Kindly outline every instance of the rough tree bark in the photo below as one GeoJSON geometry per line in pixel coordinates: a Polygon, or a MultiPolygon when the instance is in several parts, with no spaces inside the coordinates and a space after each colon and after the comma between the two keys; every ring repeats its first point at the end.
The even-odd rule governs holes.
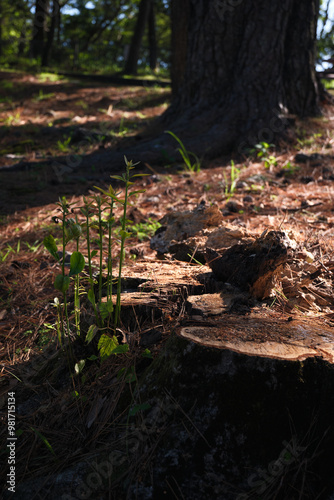
{"type": "Polygon", "coordinates": [[[177,100],[177,93],[182,87],[185,74],[185,68],[187,53],[187,34],[189,14],[189,0],[172,0],[171,3],[172,31],[171,44],[172,48],[171,61],[171,71],[172,89],[174,100],[177,100]]]}
{"type": "Polygon", "coordinates": [[[215,154],[224,152],[233,148],[241,152],[250,144],[262,141],[272,142],[276,136],[283,134],[287,121],[284,116],[289,114],[303,116],[319,114],[318,91],[315,73],[315,37],[319,6],[319,0],[284,0],[275,2],[243,0],[183,0],[179,2],[172,1],[172,37],[173,67],[172,73],[173,95],[172,105],[165,115],[166,122],[173,125],[172,131],[187,131],[188,143],[197,151],[215,154]]]}
{"type": "Polygon", "coordinates": [[[141,0],[139,7],[139,11],[137,20],[135,28],[131,42],[127,59],[124,71],[126,74],[130,74],[137,75],[137,66],[139,57],[139,53],[142,40],[147,23],[149,15],[151,3],[151,0],[141,0]]]}

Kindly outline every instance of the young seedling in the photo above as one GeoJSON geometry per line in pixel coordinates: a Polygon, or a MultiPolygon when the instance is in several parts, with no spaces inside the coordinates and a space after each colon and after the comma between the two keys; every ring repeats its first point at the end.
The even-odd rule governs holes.
{"type": "MultiPolygon", "coordinates": [[[[107,264],[107,277],[106,281],[107,285],[107,301],[102,303],[100,300],[100,313],[103,320],[108,318],[108,328],[111,321],[111,315],[113,311],[112,292],[112,283],[113,279],[112,272],[112,249],[114,242],[112,236],[112,230],[115,220],[113,213],[115,201],[120,193],[116,193],[112,187],[113,186],[109,186],[108,192],[100,188],[96,188],[104,194],[103,202],[107,205],[109,212],[107,219],[104,223],[104,227],[106,227],[108,232],[107,237],[108,241],[107,264]]],[[[102,277],[102,263],[100,260],[100,274],[102,277]]]]}
{"type": "Polygon", "coordinates": [[[291,176],[297,173],[300,169],[301,168],[297,165],[294,165],[289,161],[282,166],[282,170],[283,170],[285,176],[291,176]]]}
{"type": "Polygon", "coordinates": [[[161,226],[160,222],[156,221],[151,218],[148,218],[147,222],[134,224],[131,226],[130,230],[132,234],[133,235],[137,237],[139,241],[143,241],[144,239],[148,239],[152,237],[155,233],[157,229],[161,226]]]}
{"type": "Polygon", "coordinates": [[[195,172],[199,172],[201,168],[201,163],[199,159],[196,154],[191,152],[186,149],[180,138],[176,136],[177,135],[170,131],[165,131],[170,135],[177,141],[180,146],[178,150],[183,160],[186,167],[186,170],[193,173],[195,172]],[[196,161],[192,162],[191,157],[196,161]]]}
{"type": "Polygon", "coordinates": [[[124,198],[110,186],[108,190],[97,188],[100,192],[89,199],[84,198],[84,205],[79,209],[85,218],[85,224],[79,224],[78,219],[71,216],[71,207],[64,196],[59,200],[58,205],[61,216],[54,218],[55,222],[60,222],[62,227],[62,252],[58,251],[57,245],[52,235],[47,236],[43,242],[46,248],[61,265],[61,273],[55,279],[55,288],[63,294],[63,304],[60,304],[59,299],[55,297],[54,304],[57,308],[57,324],[58,336],[61,342],[65,335],[70,335],[70,328],[67,295],[71,278],[75,280],[74,293],[74,308],[76,332],[80,336],[80,274],[85,266],[85,260],[79,249],[79,239],[85,235],[87,241],[88,271],[88,286],[87,297],[93,307],[96,323],[90,326],[86,335],[86,342],[90,343],[98,331],[103,332],[98,343],[101,359],[104,360],[112,354],[122,353],[128,351],[128,345],[119,345],[116,335],[116,330],[120,322],[121,302],[121,277],[124,260],[126,239],[133,234],[128,230],[132,221],[127,220],[127,209],[130,204],[129,198],[145,190],[131,190],[134,178],[145,174],[130,175],[135,164],[125,158],[126,169],[124,174],[111,177],[124,183],[124,198]],[[118,268],[116,304],[113,306],[112,293],[113,276],[112,271],[112,247],[117,240],[120,245],[120,251],[118,268]],[[118,241],[113,233],[114,219],[114,209],[116,202],[123,207],[122,216],[120,220],[121,226],[118,241]],[[104,268],[103,261],[103,243],[107,235],[108,242],[106,275],[107,293],[106,301],[102,301],[104,268]],[[70,241],[76,241],[76,250],[71,255],[69,273],[66,272],[65,264],[66,246],[70,241]],[[98,281],[93,278],[93,265],[92,258],[98,255],[98,281]],[[93,240],[99,249],[91,251],[91,245],[93,240]],[[92,230],[97,231],[97,238],[92,239],[92,230]],[[109,212],[107,218],[102,217],[105,211],[109,212]],[[97,282],[98,286],[96,296],[94,286],[97,282]],[[107,334],[111,328],[113,335],[107,334]]]}
{"type": "Polygon", "coordinates": [[[95,242],[99,248],[99,265],[98,286],[98,302],[101,303],[102,293],[102,279],[103,257],[103,227],[102,212],[103,210],[102,205],[103,201],[100,195],[94,195],[93,199],[95,203],[95,206],[97,210],[97,214],[96,227],[98,230],[98,237],[95,242]]]}
{"type": "Polygon", "coordinates": [[[262,158],[262,160],[264,163],[266,169],[270,169],[271,166],[277,166],[278,162],[277,163],[277,159],[274,155],[270,155],[270,156],[262,158]]]}
{"type": "MultiPolygon", "coordinates": [[[[67,232],[69,240],[74,239],[76,242],[76,257],[78,261],[77,264],[79,267],[83,264],[82,271],[86,263],[82,255],[79,251],[79,240],[82,235],[82,227],[78,222],[77,215],[75,221],[72,218],[67,220],[68,227],[67,228],[67,232]]],[[[74,301],[75,322],[77,335],[80,336],[80,297],[79,293],[80,285],[79,271],[75,275],[74,301]]],[[[71,260],[73,256],[72,253],[71,260]]]]}
{"type": "MultiPolygon", "coordinates": [[[[97,228],[99,231],[99,237],[97,243],[100,249],[100,271],[99,276],[102,277],[102,262],[101,258],[102,248],[102,239],[101,237],[103,229],[107,228],[108,232],[107,284],[107,298],[106,302],[102,302],[102,294],[100,293],[102,281],[99,280],[98,305],[99,303],[99,322],[89,328],[86,338],[87,344],[91,341],[98,331],[112,328],[114,335],[112,336],[103,332],[100,338],[98,344],[101,360],[107,359],[112,354],[118,354],[128,351],[128,345],[119,345],[116,335],[116,330],[120,320],[121,300],[121,277],[124,260],[125,250],[125,241],[132,234],[128,231],[128,227],[131,221],[127,220],[126,215],[130,197],[144,191],[142,190],[134,191],[130,191],[130,188],[133,184],[132,179],[144,174],[130,175],[130,172],[135,166],[132,161],[128,161],[124,156],[126,169],[125,174],[110,176],[113,178],[124,183],[125,187],[124,198],[120,198],[120,193],[116,193],[110,185],[108,191],[95,187],[102,193],[103,197],[94,197],[98,210],[98,219],[97,228]],[[114,242],[112,239],[112,228],[114,224],[114,219],[113,212],[115,203],[121,204],[123,208],[123,214],[120,220],[121,226],[119,233],[120,252],[119,257],[117,286],[115,307],[113,306],[112,295],[112,258],[111,249],[114,242]],[[106,205],[109,212],[109,216],[106,221],[102,220],[102,205],[106,205]],[[104,321],[108,317],[108,324],[104,327],[104,321]]],[[[90,298],[88,293],[88,297],[93,304],[93,297],[90,298]]]]}
{"type": "Polygon", "coordinates": [[[85,216],[86,220],[85,227],[86,231],[87,251],[88,262],[89,276],[89,289],[87,293],[87,297],[90,303],[92,304],[95,316],[96,322],[99,325],[99,320],[98,311],[96,305],[94,289],[94,283],[92,267],[92,258],[97,255],[97,250],[91,251],[90,238],[90,226],[91,228],[90,217],[94,214],[92,206],[93,204],[93,199],[89,201],[84,196],[84,206],[80,208],[81,212],[85,216]]]}
{"type": "Polygon", "coordinates": [[[253,147],[255,148],[250,149],[250,153],[252,154],[256,154],[257,157],[260,158],[267,156],[268,156],[269,151],[270,149],[275,147],[275,145],[274,144],[270,144],[266,142],[260,142],[253,147]]]}
{"type": "Polygon", "coordinates": [[[225,172],[223,173],[224,177],[225,195],[227,201],[232,197],[235,191],[238,180],[240,175],[241,169],[237,168],[235,165],[233,160],[231,160],[230,180],[229,181],[225,172]]]}
{"type": "Polygon", "coordinates": [[[31,244],[28,242],[24,242],[24,243],[27,247],[29,251],[33,252],[33,253],[38,251],[43,242],[36,240],[35,241],[33,244],[31,244]]]}
{"type": "Polygon", "coordinates": [[[71,137],[68,137],[66,140],[65,138],[63,142],[59,140],[57,142],[58,149],[62,152],[65,153],[69,152],[70,149],[71,137]]]}
{"type": "Polygon", "coordinates": [[[270,144],[266,142],[261,142],[257,144],[256,144],[253,149],[250,150],[250,153],[253,154],[255,153],[257,158],[260,158],[264,163],[266,169],[268,169],[272,166],[277,166],[277,158],[273,155],[269,154],[270,150],[276,146],[274,144],[270,144]]]}
{"type": "Polygon", "coordinates": [[[18,240],[16,247],[16,249],[11,246],[12,245],[7,244],[7,246],[4,250],[0,251],[0,261],[3,262],[4,262],[10,253],[14,253],[18,254],[20,252],[21,240],[18,240]]]}
{"type": "Polygon", "coordinates": [[[130,191],[128,190],[133,184],[132,179],[136,177],[144,175],[145,174],[138,174],[130,175],[130,171],[138,164],[131,161],[128,161],[126,157],[124,157],[125,161],[126,169],[125,173],[120,176],[115,175],[110,177],[125,183],[125,191],[124,200],[116,196],[114,197],[115,201],[123,205],[123,215],[121,219],[120,244],[119,271],[118,273],[117,292],[114,323],[114,327],[117,327],[120,319],[121,299],[121,276],[124,259],[125,240],[131,236],[131,233],[127,229],[127,225],[128,221],[126,217],[127,208],[129,203],[129,198],[145,191],[144,190],[130,191]]]}
{"type": "MultiPolygon", "coordinates": [[[[45,237],[43,241],[45,247],[58,262],[61,254],[61,265],[62,273],[56,276],[54,284],[55,289],[61,292],[63,296],[63,308],[60,315],[61,319],[60,332],[61,330],[61,338],[65,338],[65,330],[68,336],[70,335],[70,329],[67,298],[67,293],[70,283],[70,278],[81,273],[85,265],[85,260],[83,256],[78,250],[72,253],[70,259],[70,267],[69,274],[66,274],[65,269],[65,264],[66,244],[72,239],[76,239],[78,240],[82,232],[81,226],[72,218],[67,218],[70,212],[70,206],[65,197],[62,197],[57,204],[61,213],[62,235],[62,252],[59,254],[56,243],[52,235],[45,237]]],[[[78,295],[76,303],[78,306],[78,295]]],[[[76,321],[78,318],[76,315],[76,321]]]]}

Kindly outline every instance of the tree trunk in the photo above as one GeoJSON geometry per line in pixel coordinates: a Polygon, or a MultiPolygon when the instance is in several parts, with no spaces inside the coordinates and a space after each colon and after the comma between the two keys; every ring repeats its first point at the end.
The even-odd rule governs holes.
{"type": "Polygon", "coordinates": [[[2,15],[3,17],[2,6],[0,2],[0,58],[2,55],[2,22],[3,18],[2,15]]]}
{"type": "Polygon", "coordinates": [[[171,71],[172,89],[173,97],[177,98],[178,91],[181,90],[184,77],[187,54],[187,43],[188,35],[187,37],[189,16],[189,0],[172,0],[171,4],[172,30],[171,47],[172,45],[171,63],[171,71]]]}
{"type": "Polygon", "coordinates": [[[0,58],[2,55],[2,51],[3,53],[2,48],[2,21],[3,19],[2,6],[0,2],[0,58]]]}
{"type": "Polygon", "coordinates": [[[55,30],[58,17],[58,13],[60,8],[59,5],[59,0],[53,0],[52,9],[51,19],[46,41],[43,52],[41,66],[44,67],[48,65],[48,61],[51,48],[53,43],[55,30]]]}
{"type": "Polygon", "coordinates": [[[61,12],[60,8],[59,8],[57,16],[57,25],[56,23],[57,31],[57,47],[59,48],[61,44],[60,40],[61,22],[61,12]]]}
{"type": "Polygon", "coordinates": [[[155,70],[157,65],[157,47],[156,32],[155,9],[155,5],[154,0],[151,0],[149,13],[148,20],[148,29],[149,51],[149,65],[151,70],[155,70]]]}
{"type": "Polygon", "coordinates": [[[35,7],[35,11],[33,27],[33,33],[31,43],[31,57],[36,58],[42,56],[45,37],[46,25],[46,19],[49,7],[49,0],[36,0],[35,7]]]}
{"type": "Polygon", "coordinates": [[[299,2],[294,2],[292,13],[289,20],[284,50],[286,54],[284,68],[284,80],[286,99],[286,105],[289,111],[299,116],[312,115],[316,115],[319,111],[318,92],[315,67],[316,61],[315,41],[316,37],[317,21],[319,14],[319,0],[299,2]],[[305,24],[305,19],[308,20],[305,24]]]}
{"type": "Polygon", "coordinates": [[[124,71],[126,74],[130,74],[137,75],[137,67],[139,56],[141,44],[145,29],[148,19],[150,8],[151,0],[141,0],[139,7],[139,11],[137,20],[130,47],[124,71]]]}
{"type": "Polygon", "coordinates": [[[172,130],[177,132],[187,129],[188,141],[182,136],[195,151],[210,153],[216,155],[235,148],[242,153],[249,145],[263,141],[271,142],[283,134],[287,124],[286,114],[296,114],[300,116],[319,114],[318,92],[314,69],[315,53],[315,35],[319,4],[318,0],[306,0],[301,3],[296,0],[284,0],[274,3],[261,0],[255,3],[250,0],[236,0],[204,1],[184,0],[172,3],[172,22],[173,30],[172,41],[173,65],[172,74],[173,96],[172,105],[165,115],[166,122],[174,124],[172,130]]]}
{"type": "Polygon", "coordinates": [[[23,57],[25,52],[26,44],[26,31],[27,27],[26,24],[26,20],[25,20],[21,31],[20,36],[17,53],[18,57],[23,57]]]}

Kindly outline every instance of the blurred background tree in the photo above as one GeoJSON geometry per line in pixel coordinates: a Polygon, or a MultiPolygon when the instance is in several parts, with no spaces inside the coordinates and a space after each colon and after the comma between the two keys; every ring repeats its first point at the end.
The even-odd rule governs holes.
{"type": "MultiPolygon", "coordinates": [[[[179,39],[179,50],[171,54],[171,13],[170,0],[67,0],[0,0],[0,65],[5,68],[36,70],[44,66],[54,70],[69,70],[93,73],[157,74],[168,77],[172,60],[175,69],[182,59],[182,47],[186,40],[179,39]]],[[[319,70],[325,59],[324,68],[334,67],[334,0],[321,0],[317,34],[318,38],[317,63],[319,70]]],[[[179,73],[178,69],[174,74],[175,79],[179,73]]],[[[217,0],[217,4],[222,4],[222,0],[217,0]]],[[[180,15],[179,22],[185,17],[180,15]]]]}
{"type": "Polygon", "coordinates": [[[318,65],[323,67],[323,69],[328,69],[334,67],[334,0],[321,0],[320,11],[318,25],[318,65]]]}
{"type": "Polygon", "coordinates": [[[170,39],[171,35],[169,1],[165,0],[135,0],[130,2],[126,0],[59,0],[0,0],[0,65],[5,68],[38,69],[43,66],[56,70],[68,70],[85,71],[93,73],[106,73],[125,72],[130,74],[143,73],[147,68],[149,72],[168,74],[170,59],[170,39]]]}

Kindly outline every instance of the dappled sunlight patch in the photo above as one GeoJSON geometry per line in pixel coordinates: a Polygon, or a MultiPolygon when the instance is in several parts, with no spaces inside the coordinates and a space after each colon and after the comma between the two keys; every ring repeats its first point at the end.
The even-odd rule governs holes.
{"type": "MultiPolygon", "coordinates": [[[[87,129],[88,134],[97,130],[104,136],[103,147],[114,145],[117,140],[125,135],[132,135],[149,122],[149,120],[160,115],[166,108],[171,93],[168,89],[132,87],[121,87],[102,84],[86,84],[81,86],[70,81],[43,76],[21,75],[17,73],[10,73],[10,78],[0,85],[0,132],[2,136],[0,166],[8,166],[21,161],[33,161],[41,159],[46,154],[56,156],[63,152],[57,143],[69,140],[79,126],[87,129]],[[16,127],[15,140],[9,131],[9,127],[16,127]]],[[[80,148],[79,152],[89,153],[99,145],[91,141],[90,147],[80,148]]],[[[78,149],[74,143],[69,151],[77,153],[78,149]]]]}

